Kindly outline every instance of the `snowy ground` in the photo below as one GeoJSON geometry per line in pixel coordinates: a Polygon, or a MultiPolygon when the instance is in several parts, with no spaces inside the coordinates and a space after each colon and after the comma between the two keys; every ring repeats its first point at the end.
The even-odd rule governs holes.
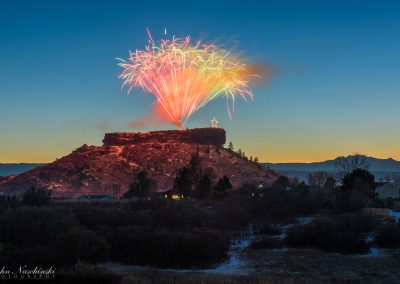
{"type": "MultiPolygon", "coordinates": [[[[369,253],[363,256],[380,256],[386,253],[391,250],[389,250],[375,247],[371,247],[369,253]]],[[[388,214],[396,220],[396,222],[400,222],[400,212],[398,211],[388,210],[388,214]]],[[[367,237],[366,241],[370,243],[371,243],[375,240],[375,236],[373,234],[369,234],[367,237]]]]}
{"type": "Polygon", "coordinates": [[[400,211],[397,211],[389,210],[389,215],[394,218],[395,218],[397,222],[400,222],[400,211]]]}
{"type": "Polygon", "coordinates": [[[249,226],[244,238],[241,238],[233,242],[230,249],[228,253],[228,260],[215,268],[211,269],[203,270],[205,272],[210,273],[233,274],[246,274],[252,270],[245,266],[246,262],[241,255],[242,251],[246,248],[249,247],[256,237],[254,234],[252,226],[249,226]]]}

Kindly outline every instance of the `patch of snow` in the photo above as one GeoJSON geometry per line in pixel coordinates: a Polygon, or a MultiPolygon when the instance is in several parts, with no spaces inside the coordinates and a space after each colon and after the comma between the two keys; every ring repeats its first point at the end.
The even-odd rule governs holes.
{"type": "Polygon", "coordinates": [[[368,233],[370,234],[367,234],[366,238],[366,242],[369,243],[370,243],[374,242],[375,238],[375,235],[372,233],[368,233]]]}
{"type": "Polygon", "coordinates": [[[296,218],[296,223],[300,225],[306,225],[312,222],[317,218],[312,216],[310,217],[300,217],[296,218]]]}
{"type": "Polygon", "coordinates": [[[396,219],[397,222],[400,222],[400,211],[397,211],[389,210],[389,216],[390,216],[396,219]]]}
{"type": "Polygon", "coordinates": [[[241,252],[251,244],[255,239],[253,228],[250,224],[245,237],[237,240],[233,241],[231,246],[228,252],[228,259],[227,261],[212,269],[202,270],[205,272],[211,273],[232,274],[246,274],[247,270],[243,269],[245,263],[240,256],[241,252]]]}
{"type": "Polygon", "coordinates": [[[375,247],[371,247],[368,254],[366,255],[369,256],[377,256],[381,254],[381,250],[380,249],[375,247]]]}
{"type": "Polygon", "coordinates": [[[281,233],[279,234],[270,236],[271,238],[280,239],[282,240],[283,239],[286,237],[288,228],[285,228],[281,227],[281,233]]]}

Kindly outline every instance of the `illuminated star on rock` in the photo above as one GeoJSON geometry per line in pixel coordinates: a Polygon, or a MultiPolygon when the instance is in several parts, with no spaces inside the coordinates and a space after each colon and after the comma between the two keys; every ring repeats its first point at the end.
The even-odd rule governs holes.
{"type": "Polygon", "coordinates": [[[218,124],[219,122],[215,117],[210,121],[211,123],[211,127],[214,128],[218,128],[218,124]]]}

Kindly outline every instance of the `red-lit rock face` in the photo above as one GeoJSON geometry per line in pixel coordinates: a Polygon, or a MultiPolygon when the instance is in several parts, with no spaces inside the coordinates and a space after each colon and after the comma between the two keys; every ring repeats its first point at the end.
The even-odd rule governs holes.
{"type": "Polygon", "coordinates": [[[53,196],[75,197],[86,194],[111,194],[122,195],[128,188],[139,171],[146,170],[151,178],[156,179],[158,186],[158,191],[166,191],[171,189],[176,172],[189,163],[192,155],[198,151],[202,167],[211,168],[215,174],[214,179],[227,175],[230,179],[232,184],[237,187],[243,183],[257,182],[262,181],[266,184],[271,184],[279,175],[271,170],[260,167],[219,146],[225,143],[225,131],[221,129],[204,128],[198,129],[175,131],[160,131],[145,133],[114,133],[104,135],[104,146],[82,146],[70,154],[44,166],[38,167],[32,170],[0,182],[0,190],[18,194],[26,190],[29,185],[33,185],[53,190],[53,196]]]}
{"type": "Polygon", "coordinates": [[[121,146],[142,143],[152,143],[156,142],[161,143],[185,143],[221,146],[226,142],[225,134],[225,130],[221,128],[197,128],[199,129],[155,131],[146,133],[137,133],[133,132],[125,133],[107,133],[103,140],[104,146],[121,146]]]}

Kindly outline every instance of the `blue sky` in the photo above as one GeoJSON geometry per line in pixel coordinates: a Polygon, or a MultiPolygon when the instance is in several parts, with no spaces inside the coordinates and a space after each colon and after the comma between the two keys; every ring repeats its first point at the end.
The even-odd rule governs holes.
{"type": "Polygon", "coordinates": [[[206,126],[214,115],[228,132],[228,139],[250,155],[257,156],[263,161],[316,161],[359,152],[384,158],[391,157],[399,159],[400,86],[398,67],[400,63],[400,4],[396,1],[206,1],[200,3],[191,1],[17,1],[1,0],[0,5],[0,132],[0,162],[48,162],[67,154],[84,143],[99,145],[105,131],[131,131],[126,123],[147,114],[153,97],[140,93],[129,95],[120,90],[121,82],[117,77],[121,70],[117,65],[116,57],[127,58],[129,49],[143,48],[147,41],[146,27],[150,28],[154,38],[163,38],[165,26],[169,35],[184,36],[190,34],[193,38],[215,43],[243,52],[251,61],[266,61],[279,70],[267,86],[254,86],[255,100],[247,103],[238,100],[233,118],[229,120],[224,100],[214,101],[197,112],[187,126],[192,127],[206,126]]]}

